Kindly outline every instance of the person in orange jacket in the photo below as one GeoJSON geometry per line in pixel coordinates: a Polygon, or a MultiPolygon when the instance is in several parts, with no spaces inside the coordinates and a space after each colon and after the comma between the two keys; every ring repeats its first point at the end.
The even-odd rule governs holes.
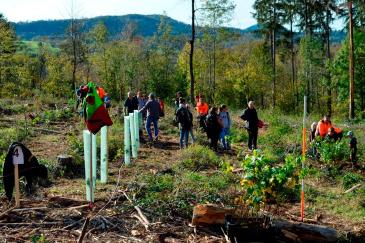
{"type": "Polygon", "coordinates": [[[322,120],[321,120],[318,122],[315,134],[315,136],[319,136],[323,138],[325,138],[329,130],[332,126],[332,121],[331,123],[330,117],[329,115],[325,115],[322,120]]]}
{"type": "Polygon", "coordinates": [[[201,129],[205,132],[207,132],[206,119],[206,118],[208,114],[209,108],[208,104],[204,102],[204,99],[201,95],[199,98],[199,101],[196,106],[196,110],[198,114],[198,118],[200,126],[201,129]]]}

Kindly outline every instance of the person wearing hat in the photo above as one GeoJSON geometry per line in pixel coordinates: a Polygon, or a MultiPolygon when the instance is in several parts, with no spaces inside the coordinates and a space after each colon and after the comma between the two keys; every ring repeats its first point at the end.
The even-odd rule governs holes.
{"type": "Polygon", "coordinates": [[[143,108],[138,111],[141,112],[147,111],[146,130],[148,134],[149,141],[153,140],[151,129],[151,125],[153,122],[154,128],[154,133],[155,137],[154,140],[157,141],[158,139],[158,132],[159,134],[158,125],[158,121],[160,116],[161,110],[160,105],[156,99],[155,100],[155,95],[152,93],[149,94],[149,99],[143,108]]]}
{"type": "Polygon", "coordinates": [[[352,131],[349,131],[347,134],[347,136],[350,140],[349,139],[350,156],[350,160],[355,166],[357,159],[356,160],[357,151],[357,140],[352,131]]]}

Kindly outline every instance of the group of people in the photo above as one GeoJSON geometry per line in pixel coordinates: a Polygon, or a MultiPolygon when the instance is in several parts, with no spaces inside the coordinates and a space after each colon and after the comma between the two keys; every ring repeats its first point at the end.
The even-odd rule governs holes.
{"type": "MultiPolygon", "coordinates": [[[[229,151],[231,148],[229,138],[232,122],[227,105],[223,104],[218,108],[214,106],[209,109],[209,105],[205,101],[203,95],[195,96],[196,102],[196,106],[195,108],[200,129],[205,133],[210,141],[210,148],[216,151],[218,150],[218,142],[220,141],[223,149],[229,151]]],[[[193,131],[193,115],[190,109],[190,107],[182,96],[182,92],[177,92],[175,102],[175,121],[179,124],[180,132],[180,148],[186,148],[188,144],[189,134],[190,134],[194,143],[195,138],[193,131]]],[[[248,147],[251,151],[257,148],[258,125],[259,121],[253,101],[250,101],[247,108],[244,112],[241,118],[246,121],[246,128],[249,134],[248,147]]]]}
{"type": "MultiPolygon", "coordinates": [[[[159,118],[164,116],[165,112],[164,111],[164,101],[160,98],[156,99],[154,94],[152,93],[149,94],[148,97],[144,95],[139,91],[138,91],[136,96],[130,91],[128,94],[127,98],[124,103],[124,114],[127,115],[134,112],[135,109],[142,113],[142,117],[145,122],[145,126],[148,136],[148,141],[157,141],[159,133],[158,124],[159,118]],[[154,138],[152,135],[151,127],[152,123],[154,127],[154,138]]],[[[140,134],[142,134],[142,130],[140,130],[140,134]]]]}
{"type": "MultiPolygon", "coordinates": [[[[333,141],[335,142],[341,140],[343,137],[343,130],[340,128],[333,126],[330,115],[325,115],[318,123],[314,121],[311,125],[310,142],[315,141],[316,137],[320,137],[322,139],[327,139],[327,141],[333,141]]],[[[357,150],[357,140],[352,131],[349,131],[347,134],[349,141],[348,145],[350,149],[350,158],[351,162],[355,163],[356,162],[357,150]]]]}
{"type": "MultiPolygon", "coordinates": [[[[195,108],[197,113],[197,117],[199,121],[199,126],[202,131],[206,133],[210,142],[210,147],[217,152],[218,148],[218,141],[221,140],[222,146],[224,150],[230,150],[230,145],[227,139],[231,125],[231,120],[229,115],[227,106],[222,104],[219,109],[216,107],[209,108],[208,104],[204,101],[204,97],[200,95],[196,97],[197,104],[195,108]]],[[[190,107],[182,96],[182,92],[177,92],[175,102],[175,122],[179,125],[180,133],[180,148],[182,149],[188,147],[188,143],[189,133],[191,136],[194,144],[195,139],[193,129],[193,115],[191,111],[190,112],[190,107]]]]}

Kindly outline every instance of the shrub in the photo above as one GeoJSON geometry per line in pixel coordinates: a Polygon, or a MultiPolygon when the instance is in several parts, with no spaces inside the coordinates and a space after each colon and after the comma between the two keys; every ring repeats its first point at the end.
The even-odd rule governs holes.
{"type": "Polygon", "coordinates": [[[181,168],[186,169],[193,171],[197,171],[206,170],[212,168],[217,168],[220,164],[221,163],[220,159],[216,154],[216,153],[207,147],[199,145],[193,145],[182,151],[181,160],[181,161],[179,165],[181,168]]]}
{"type": "Polygon", "coordinates": [[[240,184],[246,189],[246,193],[243,198],[241,198],[244,203],[257,209],[261,206],[271,202],[278,202],[288,200],[293,195],[297,195],[299,187],[298,180],[299,182],[299,176],[301,172],[300,159],[292,156],[287,156],[283,164],[276,164],[262,155],[259,154],[255,151],[253,155],[247,155],[242,163],[243,171],[243,175],[240,184]]]}
{"type": "Polygon", "coordinates": [[[343,188],[346,190],[350,188],[355,184],[360,182],[364,179],[363,178],[361,175],[349,172],[350,173],[346,173],[343,178],[342,181],[343,188]]]}
{"type": "Polygon", "coordinates": [[[313,144],[313,145],[317,151],[320,161],[321,161],[329,165],[333,165],[334,162],[336,162],[344,160],[349,158],[350,152],[348,145],[344,139],[339,141],[334,142],[327,138],[323,140],[321,138],[317,138],[313,144]]]}

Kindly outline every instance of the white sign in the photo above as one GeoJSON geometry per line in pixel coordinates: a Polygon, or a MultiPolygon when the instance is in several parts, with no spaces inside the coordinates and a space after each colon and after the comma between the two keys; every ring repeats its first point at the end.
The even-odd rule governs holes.
{"type": "Polygon", "coordinates": [[[21,147],[20,146],[16,146],[13,151],[13,163],[14,165],[19,164],[17,165],[21,164],[24,164],[24,155],[21,147]]]}

